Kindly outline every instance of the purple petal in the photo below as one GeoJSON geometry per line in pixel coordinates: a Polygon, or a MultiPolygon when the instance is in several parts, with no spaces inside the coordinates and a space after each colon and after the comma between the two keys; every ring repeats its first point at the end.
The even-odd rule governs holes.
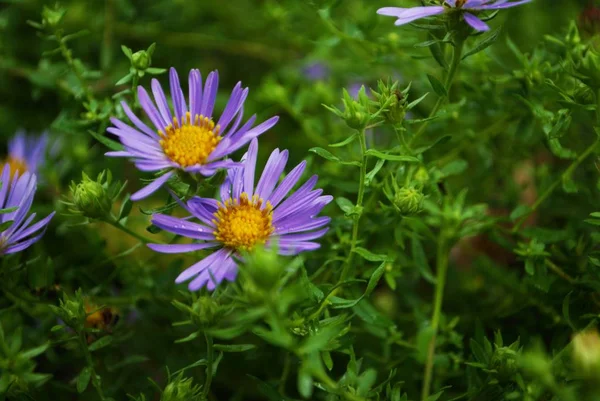
{"type": "Polygon", "coordinates": [[[438,15],[443,13],[445,9],[441,6],[427,6],[423,7],[404,8],[392,7],[388,7],[382,8],[377,11],[378,14],[383,15],[397,17],[398,19],[395,23],[395,25],[401,25],[409,23],[415,20],[435,15],[438,15]]]}
{"type": "Polygon", "coordinates": [[[248,154],[247,159],[244,163],[244,183],[243,192],[246,192],[250,198],[254,194],[254,190],[255,172],[258,150],[258,142],[256,138],[252,140],[248,149],[248,154]]]}
{"type": "Polygon", "coordinates": [[[196,69],[192,69],[189,74],[189,107],[192,120],[195,116],[200,114],[201,105],[202,101],[202,77],[200,71],[196,69]]]}
{"type": "Polygon", "coordinates": [[[125,113],[131,122],[143,133],[147,135],[152,138],[158,139],[159,137],[155,131],[151,129],[136,116],[129,107],[126,102],[122,101],[121,105],[125,113]]]}
{"type": "Polygon", "coordinates": [[[283,180],[275,190],[269,197],[268,202],[269,200],[273,207],[276,207],[279,203],[285,197],[298,181],[303,173],[306,166],[306,161],[303,161],[293,169],[283,180]]]}
{"type": "Polygon", "coordinates": [[[521,1],[512,2],[508,3],[505,1],[498,2],[494,4],[484,5],[475,8],[473,9],[480,10],[489,10],[502,9],[509,8],[528,3],[532,1],[533,0],[519,0],[521,1]]]}
{"type": "Polygon", "coordinates": [[[218,87],[219,77],[217,71],[212,71],[208,76],[205,85],[204,91],[202,97],[202,104],[200,110],[200,114],[206,117],[212,118],[212,112],[214,108],[218,87]]]}
{"type": "Polygon", "coordinates": [[[166,126],[170,125],[170,122],[165,122],[160,115],[160,114],[151,100],[146,90],[142,86],[138,86],[138,94],[139,102],[141,106],[158,131],[164,131],[166,126]]]}
{"type": "Polygon", "coordinates": [[[473,28],[478,31],[488,31],[490,28],[487,24],[475,16],[469,13],[464,13],[464,18],[467,23],[473,28]]]}
{"type": "Polygon", "coordinates": [[[172,254],[185,253],[192,252],[217,246],[220,244],[214,242],[205,243],[181,244],[147,244],[148,247],[153,250],[160,253],[172,254]]]}
{"type": "Polygon", "coordinates": [[[214,214],[218,209],[217,202],[213,199],[201,198],[196,196],[187,201],[187,207],[190,212],[197,218],[205,224],[211,227],[215,227],[213,221],[215,218],[214,214]]]}
{"type": "Polygon", "coordinates": [[[156,179],[150,184],[131,195],[131,201],[138,201],[147,197],[153,193],[166,183],[169,178],[173,175],[173,171],[169,171],[156,179]]]}
{"type": "Polygon", "coordinates": [[[273,190],[277,184],[281,175],[282,174],[288,159],[288,151],[279,152],[276,148],[271,154],[264,169],[255,191],[261,199],[267,199],[272,194],[273,190]]]}
{"type": "Polygon", "coordinates": [[[153,224],[162,229],[175,234],[199,240],[214,240],[214,228],[203,225],[172,216],[161,214],[154,214],[151,220],[153,224]]]}
{"type": "Polygon", "coordinates": [[[163,90],[159,82],[155,77],[151,81],[151,86],[154,97],[160,113],[163,119],[168,125],[172,123],[173,119],[163,90]]]}
{"type": "Polygon", "coordinates": [[[175,117],[181,122],[185,114],[186,110],[186,106],[185,99],[183,95],[179,79],[177,72],[175,68],[171,67],[169,72],[171,97],[173,102],[175,117]]]}

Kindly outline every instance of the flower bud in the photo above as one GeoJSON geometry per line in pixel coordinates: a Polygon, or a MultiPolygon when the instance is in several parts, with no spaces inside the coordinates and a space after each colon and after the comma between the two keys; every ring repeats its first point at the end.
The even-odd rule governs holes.
{"type": "Polygon", "coordinates": [[[373,299],[373,305],[381,312],[388,317],[393,318],[396,314],[398,310],[398,301],[396,296],[394,292],[386,288],[382,288],[384,289],[376,290],[372,297],[373,299]]]}
{"type": "Polygon", "coordinates": [[[183,378],[182,374],[179,374],[166,386],[161,396],[160,401],[189,401],[197,398],[200,393],[200,388],[198,385],[194,385],[192,378],[183,378]]]}
{"type": "Polygon", "coordinates": [[[600,88],[600,56],[594,49],[588,49],[580,60],[575,64],[575,74],[583,83],[591,88],[596,89],[600,88]]]}
{"type": "Polygon", "coordinates": [[[151,57],[148,52],[144,50],[140,50],[132,54],[131,61],[132,61],[132,65],[136,70],[140,71],[144,71],[151,66],[151,57]]]}
{"type": "Polygon", "coordinates": [[[192,304],[191,313],[191,317],[193,322],[200,327],[204,327],[209,325],[214,322],[220,313],[220,306],[217,300],[210,296],[206,295],[202,295],[192,304]]]}
{"type": "Polygon", "coordinates": [[[44,27],[55,28],[59,25],[63,18],[67,10],[60,8],[50,8],[44,5],[42,12],[42,24],[44,27]]]}
{"type": "Polygon", "coordinates": [[[84,173],[82,175],[82,181],[74,187],[71,188],[73,197],[73,202],[77,210],[81,212],[84,216],[91,218],[102,218],[107,216],[110,212],[112,205],[112,201],[108,194],[107,190],[102,183],[92,180],[84,173]]]}
{"type": "Polygon", "coordinates": [[[573,358],[576,366],[581,372],[587,376],[593,376],[600,377],[600,336],[597,330],[589,330],[578,333],[573,339],[573,358]]]}
{"type": "Polygon", "coordinates": [[[490,363],[490,367],[498,372],[499,377],[504,380],[509,380],[518,370],[517,352],[510,347],[498,347],[494,352],[491,358],[490,363]]]}
{"type": "Polygon", "coordinates": [[[415,171],[414,180],[417,182],[421,185],[425,185],[429,180],[429,174],[426,168],[422,166],[420,166],[416,172],[415,171]]]}
{"type": "Polygon", "coordinates": [[[406,114],[407,102],[409,87],[402,91],[400,91],[398,82],[396,80],[392,85],[388,80],[387,84],[380,80],[378,83],[378,92],[372,92],[378,103],[378,108],[384,110],[383,115],[388,123],[393,124],[400,124],[404,119],[406,114]]]}
{"type": "Polygon", "coordinates": [[[343,119],[349,127],[358,130],[362,130],[368,125],[372,118],[370,110],[371,103],[373,103],[366,94],[365,86],[361,86],[355,99],[348,91],[349,90],[344,89],[342,101],[345,109],[343,111],[335,107],[325,107],[327,108],[339,117],[343,119]]]}
{"type": "Polygon", "coordinates": [[[421,210],[424,199],[423,193],[419,190],[415,188],[409,188],[403,187],[398,190],[395,194],[394,199],[394,205],[401,214],[405,215],[418,214],[421,210]]]}
{"type": "Polygon", "coordinates": [[[284,269],[284,263],[279,257],[274,249],[266,249],[263,247],[255,247],[252,252],[245,255],[246,265],[245,269],[248,274],[250,279],[259,287],[266,290],[273,288],[278,281],[284,269]]]}

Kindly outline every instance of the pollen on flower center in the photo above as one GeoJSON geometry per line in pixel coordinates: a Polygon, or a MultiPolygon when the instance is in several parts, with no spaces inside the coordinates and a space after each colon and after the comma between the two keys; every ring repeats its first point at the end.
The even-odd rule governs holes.
{"type": "Polygon", "coordinates": [[[166,155],[173,161],[183,167],[187,167],[198,164],[204,164],[210,155],[222,138],[219,134],[220,127],[215,125],[211,119],[202,115],[196,115],[193,119],[188,111],[185,117],[181,122],[175,117],[172,124],[167,127],[164,132],[160,131],[159,134],[161,138],[160,143],[166,155]]]}
{"type": "Polygon", "coordinates": [[[26,163],[23,159],[10,156],[7,161],[6,163],[8,163],[10,170],[10,175],[11,179],[17,172],[20,175],[28,170],[27,164],[26,163]]]}
{"type": "Polygon", "coordinates": [[[219,208],[214,214],[216,219],[212,221],[217,225],[214,234],[217,240],[221,242],[227,247],[235,249],[250,250],[257,244],[263,244],[273,232],[274,228],[272,224],[272,206],[268,201],[263,209],[264,201],[255,195],[250,199],[246,193],[242,193],[239,199],[230,199],[224,202],[224,204],[219,203],[219,208]]]}

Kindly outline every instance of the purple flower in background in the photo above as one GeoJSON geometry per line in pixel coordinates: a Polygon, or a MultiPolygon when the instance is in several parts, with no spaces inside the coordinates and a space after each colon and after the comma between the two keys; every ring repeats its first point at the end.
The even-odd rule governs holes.
{"type": "Polygon", "coordinates": [[[478,31],[486,31],[490,29],[488,25],[470,12],[502,9],[516,6],[530,2],[531,0],[520,0],[516,1],[506,0],[445,0],[444,6],[422,6],[409,8],[389,7],[383,7],[376,12],[381,15],[392,16],[398,18],[394,25],[403,25],[418,19],[441,14],[445,12],[453,9],[462,11],[464,20],[473,28],[478,31]]]}
{"type": "Polygon", "coordinates": [[[333,198],[327,195],[322,196],[322,189],[314,189],[318,176],[313,176],[291,194],[287,196],[299,180],[306,166],[306,161],[301,162],[278,184],[288,159],[288,150],[272,152],[258,181],[255,186],[255,169],[259,141],[253,139],[240,167],[228,170],[228,175],[220,190],[221,203],[214,199],[195,197],[189,200],[184,206],[199,223],[162,214],[154,214],[152,223],[162,229],[201,242],[189,244],[148,244],[151,249],[164,253],[190,252],[210,248],[217,248],[213,253],[185,270],[177,277],[176,282],[180,283],[193,279],[189,285],[191,292],[206,286],[211,291],[223,280],[234,281],[238,268],[235,258],[240,258],[239,250],[249,251],[259,244],[270,246],[273,239],[277,242],[278,252],[283,255],[294,255],[304,251],[316,250],[320,245],[313,241],[323,236],[328,230],[327,226],[331,219],[325,216],[317,217],[320,212],[333,198]]]}
{"type": "Polygon", "coordinates": [[[53,212],[45,218],[34,224],[31,224],[37,215],[34,213],[27,215],[32,205],[36,189],[36,177],[33,173],[26,172],[21,175],[15,172],[11,180],[11,167],[8,163],[4,165],[0,178],[1,185],[0,192],[0,209],[16,209],[7,213],[0,213],[0,224],[12,221],[11,225],[0,233],[0,255],[4,255],[19,252],[27,248],[42,237],[48,224],[56,212],[53,212]]]}
{"type": "Polygon", "coordinates": [[[315,62],[304,67],[303,72],[304,76],[310,80],[314,81],[323,80],[328,78],[330,72],[329,67],[325,64],[321,62],[315,62]]]}
{"type": "MultiPolygon", "coordinates": [[[[348,92],[352,98],[357,99],[358,97],[359,92],[364,83],[360,82],[354,82],[350,84],[348,88],[348,92]]],[[[368,87],[365,86],[365,89],[368,90],[368,87]]]]}
{"type": "Polygon", "coordinates": [[[191,70],[189,74],[189,94],[187,103],[180,84],[176,69],[170,68],[170,88],[173,110],[169,106],[164,92],[159,82],[154,78],[151,85],[154,102],[143,87],[138,86],[138,94],[141,107],[156,129],[150,128],[135,115],[125,102],[122,103],[123,110],[135,127],[130,126],[115,118],[110,118],[114,126],[107,131],[118,136],[125,149],[121,151],[107,152],[107,156],[126,157],[131,158],[138,169],[153,172],[164,170],[169,170],[148,185],[132,195],[131,200],[140,200],[150,195],[161,187],[178,170],[211,176],[219,169],[234,167],[237,163],[223,158],[241,148],[276,124],[278,117],[273,117],[253,128],[256,118],[255,114],[242,125],[244,103],[249,89],[241,87],[241,81],[235,86],[227,104],[217,121],[212,118],[218,86],[218,71],[209,73],[204,85],[199,70],[191,70]]]}
{"type": "Polygon", "coordinates": [[[45,131],[40,137],[31,136],[27,135],[24,131],[20,130],[15,135],[8,143],[8,157],[6,161],[10,167],[11,177],[16,173],[22,174],[28,172],[37,174],[38,166],[44,162],[45,152],[48,140],[48,136],[45,131]]]}

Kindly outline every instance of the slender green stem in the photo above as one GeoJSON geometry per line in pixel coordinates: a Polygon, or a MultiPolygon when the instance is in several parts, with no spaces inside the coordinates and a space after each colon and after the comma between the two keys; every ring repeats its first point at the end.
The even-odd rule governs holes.
{"type": "Polygon", "coordinates": [[[587,157],[594,152],[598,145],[600,139],[596,139],[596,141],[591,145],[558,177],[535,202],[524,216],[522,216],[518,223],[514,227],[512,231],[514,233],[518,232],[518,231],[522,225],[531,214],[536,211],[539,207],[553,192],[561,183],[566,178],[568,178],[587,157]]]}
{"type": "MultiPolygon", "coordinates": [[[[450,90],[461,60],[464,43],[464,40],[459,40],[454,47],[451,63],[447,74],[444,85],[446,91],[449,95],[450,90]]],[[[416,141],[424,132],[430,120],[423,122],[423,123],[409,141],[409,146],[412,146],[416,141]]],[[[428,118],[435,116],[448,97],[444,96],[439,98],[430,113],[428,118]]]]}
{"type": "Polygon", "coordinates": [[[285,395],[285,391],[286,383],[290,373],[291,369],[291,354],[288,352],[286,352],[284,364],[278,388],[279,390],[280,395],[285,395]]]}
{"type": "Polygon", "coordinates": [[[151,240],[131,230],[125,226],[119,221],[117,221],[114,217],[111,219],[104,220],[104,221],[116,228],[126,233],[144,243],[144,244],[151,243],[161,242],[162,241],[155,240],[151,240]]]}
{"type": "Polygon", "coordinates": [[[68,47],[66,43],[63,39],[62,32],[59,30],[55,32],[56,40],[58,41],[59,47],[61,54],[67,63],[72,72],[74,73],[88,101],[93,101],[93,96],[88,86],[87,82],[83,76],[77,65],[75,64],[75,60],[72,55],[72,51],[68,47]]]}
{"type": "Polygon", "coordinates": [[[361,161],[359,183],[358,193],[356,206],[360,213],[356,215],[355,214],[352,228],[351,247],[343,268],[339,281],[342,282],[346,280],[349,273],[352,262],[354,251],[355,250],[358,237],[359,222],[362,214],[362,207],[364,198],[367,163],[368,156],[366,154],[367,148],[364,128],[359,134],[359,138],[361,150],[361,161]]]}
{"type": "Polygon", "coordinates": [[[214,355],[214,348],[213,339],[211,335],[205,333],[205,336],[207,348],[207,361],[205,383],[202,392],[202,399],[206,399],[210,391],[210,387],[212,382],[213,373],[214,355]]]}
{"type": "Polygon", "coordinates": [[[565,271],[555,264],[549,259],[545,259],[545,263],[547,267],[548,267],[559,276],[571,284],[576,284],[577,280],[572,277],[568,274],[565,271]]]}
{"type": "Polygon", "coordinates": [[[432,379],[434,356],[437,336],[441,315],[442,305],[448,265],[448,260],[449,256],[447,240],[442,232],[438,238],[436,288],[434,303],[434,308],[431,325],[432,331],[433,332],[430,340],[424,374],[424,378],[422,390],[422,401],[427,401],[429,396],[432,379]]]}
{"type": "Polygon", "coordinates": [[[136,72],[135,72],[132,79],[132,88],[131,88],[134,101],[133,105],[134,109],[137,109],[139,104],[137,92],[137,88],[139,81],[139,77],[136,72]]]}
{"type": "Polygon", "coordinates": [[[78,335],[80,346],[84,355],[88,369],[90,370],[91,376],[91,380],[92,384],[101,400],[105,400],[105,398],[101,384],[98,379],[94,366],[91,354],[88,348],[84,331],[79,331],[78,335]]]}

